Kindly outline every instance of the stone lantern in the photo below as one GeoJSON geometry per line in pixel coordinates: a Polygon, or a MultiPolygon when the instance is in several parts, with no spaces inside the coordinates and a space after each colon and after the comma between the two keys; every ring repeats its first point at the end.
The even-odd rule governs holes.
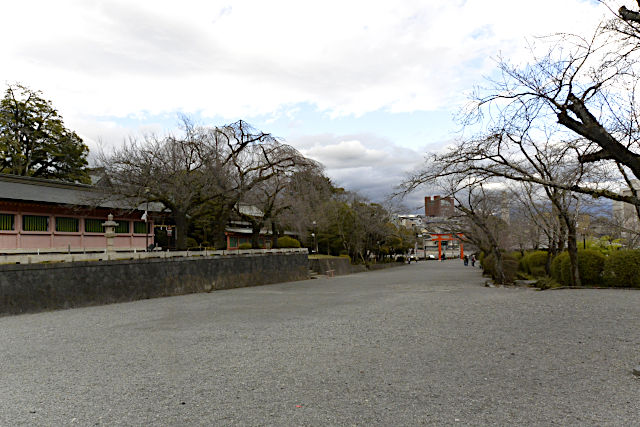
{"type": "Polygon", "coordinates": [[[113,215],[109,213],[107,222],[102,223],[105,229],[105,233],[107,249],[107,253],[111,253],[114,252],[113,245],[113,240],[116,235],[115,228],[118,224],[113,219],[113,215]]]}

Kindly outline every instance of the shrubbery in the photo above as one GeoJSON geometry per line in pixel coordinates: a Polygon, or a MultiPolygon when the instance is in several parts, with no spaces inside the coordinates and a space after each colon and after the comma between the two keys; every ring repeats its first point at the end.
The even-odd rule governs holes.
{"type": "Polygon", "coordinates": [[[550,273],[552,278],[557,282],[562,284],[563,283],[561,271],[561,264],[564,259],[568,260],[569,258],[567,252],[563,252],[555,257],[552,261],[550,269],[550,273]]]}
{"type": "MultiPolygon", "coordinates": [[[[602,284],[602,274],[606,257],[600,251],[588,249],[578,251],[578,269],[582,285],[590,286],[602,284]]],[[[559,283],[566,286],[571,286],[571,266],[568,252],[563,252],[554,259],[551,266],[551,276],[559,283]]]]}
{"type": "Polygon", "coordinates": [[[297,240],[288,236],[284,236],[277,239],[277,246],[280,248],[300,248],[301,246],[300,242],[297,240]]]}
{"type": "Polygon", "coordinates": [[[548,254],[546,251],[534,251],[526,254],[520,261],[520,269],[524,272],[534,277],[541,277],[546,275],[545,267],[548,254]]]}
{"type": "Polygon", "coordinates": [[[582,285],[597,285],[602,284],[602,275],[606,258],[604,254],[597,250],[585,249],[587,250],[578,251],[578,266],[582,285]]]}
{"type": "Polygon", "coordinates": [[[617,287],[640,287],[640,250],[618,250],[610,253],[604,264],[603,279],[603,283],[608,286],[617,287]]]}
{"type": "Polygon", "coordinates": [[[186,241],[187,245],[187,248],[196,248],[199,246],[196,240],[190,237],[187,237],[186,241]]]}
{"type": "Polygon", "coordinates": [[[243,243],[241,243],[238,247],[239,249],[244,250],[248,249],[252,249],[252,244],[247,242],[243,243]]]}
{"type": "MultiPolygon", "coordinates": [[[[578,250],[578,267],[582,286],[595,286],[600,285],[612,287],[640,287],[640,250],[613,250],[606,254],[600,249],[578,250]]],[[[545,289],[553,286],[555,281],[558,285],[571,286],[571,267],[568,252],[561,253],[552,260],[551,267],[551,277],[545,278],[545,267],[547,252],[543,251],[529,252],[520,260],[519,267],[522,275],[529,275],[539,279],[538,287],[545,289]]],[[[483,267],[488,274],[494,275],[491,264],[486,266],[483,262],[483,267]]],[[[493,257],[487,257],[492,264],[493,257]]]]}
{"type": "MultiPolygon", "coordinates": [[[[625,250],[611,251],[608,256],[595,249],[578,250],[578,269],[582,286],[595,286],[602,285],[614,287],[640,287],[640,250],[625,250]]],[[[568,252],[563,252],[553,259],[551,265],[551,277],[546,277],[545,266],[547,258],[547,251],[537,251],[528,253],[518,262],[514,256],[510,254],[503,253],[503,266],[507,284],[513,282],[519,269],[521,277],[534,277],[543,281],[539,286],[544,289],[556,285],[571,286],[571,266],[568,252]]],[[[497,280],[497,275],[495,269],[495,255],[483,253],[478,257],[486,274],[497,280]]]]}

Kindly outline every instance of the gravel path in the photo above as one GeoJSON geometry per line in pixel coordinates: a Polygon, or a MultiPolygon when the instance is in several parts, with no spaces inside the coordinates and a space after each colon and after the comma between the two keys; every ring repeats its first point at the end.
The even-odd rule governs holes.
{"type": "Polygon", "coordinates": [[[564,290],[540,292],[518,288],[485,288],[478,269],[463,266],[459,261],[431,262],[348,276],[36,314],[0,318],[0,425],[418,425],[422,424],[453,425],[521,424],[536,425],[627,425],[640,423],[640,380],[631,373],[640,362],[640,292],[624,290],[564,290]]]}

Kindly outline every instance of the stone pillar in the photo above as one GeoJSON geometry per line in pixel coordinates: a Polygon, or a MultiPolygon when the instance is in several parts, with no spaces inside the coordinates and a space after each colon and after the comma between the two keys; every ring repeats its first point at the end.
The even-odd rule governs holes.
{"type": "Polygon", "coordinates": [[[118,224],[113,219],[113,214],[108,214],[108,220],[102,224],[105,228],[106,245],[107,253],[114,253],[113,244],[113,240],[116,235],[115,228],[118,224]]]}

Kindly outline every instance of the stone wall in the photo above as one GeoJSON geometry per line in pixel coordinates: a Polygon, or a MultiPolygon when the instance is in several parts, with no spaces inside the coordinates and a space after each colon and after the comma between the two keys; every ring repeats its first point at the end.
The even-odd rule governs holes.
{"type": "MultiPolygon", "coordinates": [[[[333,270],[333,275],[346,275],[355,272],[350,263],[349,258],[322,258],[318,259],[314,258],[309,258],[309,269],[319,274],[326,275],[328,271],[333,270]]],[[[365,271],[364,268],[360,271],[365,271]]]]}
{"type": "Polygon", "coordinates": [[[188,258],[155,259],[20,265],[0,265],[0,315],[13,314],[130,301],[142,299],[259,285],[308,279],[308,262],[306,253],[287,253],[282,254],[215,256],[188,258]]]}
{"type": "Polygon", "coordinates": [[[309,269],[319,274],[326,275],[328,271],[333,270],[333,275],[344,275],[372,270],[376,270],[404,265],[401,263],[393,263],[371,264],[365,267],[364,265],[351,265],[349,258],[343,258],[321,258],[319,259],[309,258],[309,269]]]}

